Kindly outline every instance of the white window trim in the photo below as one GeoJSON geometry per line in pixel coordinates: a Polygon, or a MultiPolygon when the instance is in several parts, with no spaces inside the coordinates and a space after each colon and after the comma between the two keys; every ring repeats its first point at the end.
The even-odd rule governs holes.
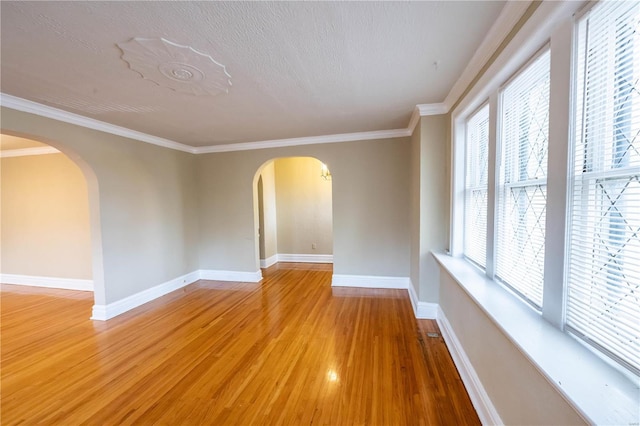
{"type": "MultiPolygon", "coordinates": [[[[497,123],[496,127],[495,144],[496,162],[502,159],[502,149],[504,145],[502,138],[502,121],[504,111],[502,100],[505,89],[543,55],[551,51],[548,41],[540,48],[523,64],[519,68],[514,74],[497,89],[495,93],[498,99],[497,110],[493,121],[497,123]]],[[[504,165],[496,163],[494,172],[496,173],[494,187],[496,191],[494,203],[489,206],[495,206],[491,209],[494,216],[494,231],[492,236],[495,248],[497,239],[496,222],[499,210],[498,201],[506,202],[506,200],[499,200],[499,193],[502,188],[525,188],[535,186],[545,186],[548,192],[547,181],[548,177],[518,181],[507,183],[500,183],[500,174],[504,165]]],[[[493,275],[488,275],[488,277],[499,281],[518,294],[518,296],[537,310],[538,308],[533,300],[531,300],[513,285],[502,279],[497,276],[497,261],[496,257],[497,251],[492,251],[492,267],[493,275]]],[[[549,118],[549,127],[551,127],[551,115],[549,118]]],[[[548,151],[549,153],[550,145],[550,140],[548,140],[548,151]]],[[[545,248],[545,265],[546,263],[546,246],[545,248]]]]}
{"type": "MultiPolygon", "coordinates": [[[[495,206],[496,188],[497,130],[500,126],[498,111],[498,89],[513,75],[546,43],[551,43],[551,92],[554,98],[550,105],[548,181],[567,183],[568,178],[570,146],[567,141],[572,141],[572,104],[574,85],[572,78],[574,30],[575,26],[574,16],[586,2],[543,2],[538,9],[469,92],[452,113],[451,198],[450,214],[451,220],[449,256],[435,255],[439,262],[505,334],[531,361],[549,381],[586,420],[593,423],[611,422],[611,414],[623,416],[636,409],[639,394],[640,378],[576,341],[574,337],[563,331],[564,311],[565,243],[567,235],[568,184],[548,187],[546,231],[548,242],[545,253],[545,279],[542,315],[528,315],[526,311],[534,312],[526,304],[514,297],[500,297],[501,307],[491,300],[491,295],[497,296],[506,292],[494,279],[495,210],[490,208],[487,217],[487,267],[484,274],[462,258],[464,211],[464,128],[468,115],[488,100],[490,107],[490,119],[488,204],[495,206]],[[520,311],[528,329],[535,329],[541,340],[551,342],[528,349],[526,344],[528,331],[513,324],[519,320],[500,314],[505,310],[511,312],[520,311]],[[559,384],[555,377],[578,353],[586,359],[581,368],[562,371],[563,382],[559,384]],[[564,347],[579,348],[563,356],[556,346],[558,342],[564,347]],[[591,374],[584,374],[585,369],[591,374]]],[[[617,422],[630,422],[629,418],[620,417],[617,422]]]]}

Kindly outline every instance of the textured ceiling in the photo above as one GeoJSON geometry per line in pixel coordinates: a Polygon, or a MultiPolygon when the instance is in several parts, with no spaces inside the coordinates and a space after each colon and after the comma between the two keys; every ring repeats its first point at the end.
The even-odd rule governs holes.
{"type": "Polygon", "coordinates": [[[406,127],[415,104],[442,102],[498,16],[505,2],[470,1],[394,2],[1,2],[1,92],[188,145],[199,146],[401,128],[406,127]],[[117,45],[137,37],[162,38],[206,55],[227,68],[233,85],[226,92],[212,96],[197,96],[161,86],[130,69],[117,45]]]}

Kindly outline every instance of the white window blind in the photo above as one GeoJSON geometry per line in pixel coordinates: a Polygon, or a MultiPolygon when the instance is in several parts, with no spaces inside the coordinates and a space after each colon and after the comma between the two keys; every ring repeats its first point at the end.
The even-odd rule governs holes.
{"type": "Polygon", "coordinates": [[[566,307],[566,325],[568,329],[616,359],[636,373],[640,372],[640,96],[640,2],[603,2],[596,5],[580,22],[578,28],[577,86],[576,95],[576,134],[573,160],[573,172],[569,235],[570,239],[566,307]]]}
{"type": "Polygon", "coordinates": [[[536,307],[541,308],[542,302],[545,233],[548,135],[550,67],[550,56],[548,48],[539,55],[511,81],[504,88],[501,93],[501,164],[498,194],[496,256],[496,277],[509,286],[536,307]]]}
{"type": "Polygon", "coordinates": [[[486,267],[486,247],[487,213],[488,164],[489,114],[489,106],[486,105],[471,117],[466,123],[465,166],[465,179],[464,242],[464,255],[468,258],[482,267],[486,267]]]}

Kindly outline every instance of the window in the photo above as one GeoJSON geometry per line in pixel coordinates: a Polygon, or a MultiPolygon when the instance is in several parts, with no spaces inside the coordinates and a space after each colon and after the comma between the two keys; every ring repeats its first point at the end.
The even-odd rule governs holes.
{"type": "Polygon", "coordinates": [[[545,232],[549,111],[550,55],[548,49],[537,57],[511,81],[506,85],[501,94],[501,152],[501,169],[497,201],[496,277],[504,282],[537,308],[542,307],[545,232]]]}
{"type": "Polygon", "coordinates": [[[505,82],[506,72],[500,74],[483,93],[489,97],[460,104],[470,112],[476,104],[488,103],[476,112],[454,118],[454,130],[465,126],[464,144],[454,146],[453,226],[463,230],[461,239],[453,228],[452,250],[484,268],[486,276],[506,286],[539,312],[544,319],[625,368],[625,374],[640,375],[640,2],[594,2],[577,21],[567,21],[562,30],[553,33],[548,44],[505,82]]]}
{"type": "Polygon", "coordinates": [[[471,117],[466,123],[465,176],[465,205],[464,228],[464,252],[465,256],[482,267],[486,267],[486,242],[487,218],[488,161],[489,117],[489,106],[486,105],[471,117]]]}
{"type": "Polygon", "coordinates": [[[568,329],[636,372],[640,370],[640,4],[636,2],[604,2],[597,5],[579,22],[578,31],[577,86],[575,139],[571,196],[566,314],[566,325],[568,329]]]}
{"type": "MultiPolygon", "coordinates": [[[[520,350],[590,424],[626,424],[637,420],[640,371],[640,2],[618,1],[593,2],[552,2],[533,11],[534,25],[522,29],[489,66],[486,72],[451,111],[452,153],[451,227],[450,252],[455,258],[435,254],[440,265],[481,310],[489,316],[512,344],[520,350]],[[473,190],[485,188],[472,179],[485,160],[475,154],[479,111],[488,104],[486,232],[479,232],[473,228],[486,222],[472,222],[485,207],[473,205],[473,190]],[[485,251],[474,255],[469,243],[479,235],[486,238],[485,251]]],[[[457,306],[446,306],[457,316],[457,306]]]]}

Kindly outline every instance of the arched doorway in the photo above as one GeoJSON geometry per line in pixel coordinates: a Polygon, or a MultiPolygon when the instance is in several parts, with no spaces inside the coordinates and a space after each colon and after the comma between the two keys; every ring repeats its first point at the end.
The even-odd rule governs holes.
{"type": "Polygon", "coordinates": [[[95,303],[103,303],[105,295],[103,275],[97,179],[91,168],[74,153],[60,143],[35,139],[25,135],[14,134],[3,131],[1,135],[2,169],[2,228],[3,261],[2,270],[3,283],[93,291],[95,303]]]}
{"type": "Polygon", "coordinates": [[[259,261],[261,268],[267,268],[278,262],[333,263],[332,179],[328,166],[314,157],[285,157],[273,159],[263,164],[256,173],[254,180],[254,203],[256,238],[256,257],[259,261]]]}

